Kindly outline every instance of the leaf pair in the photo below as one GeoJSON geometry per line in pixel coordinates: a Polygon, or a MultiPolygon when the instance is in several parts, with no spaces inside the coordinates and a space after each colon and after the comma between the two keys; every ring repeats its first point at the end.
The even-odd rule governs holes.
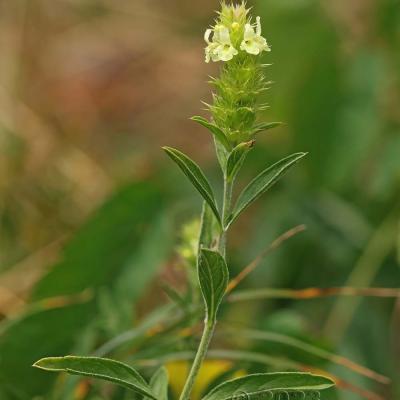
{"type": "Polygon", "coordinates": [[[94,357],[83,357],[67,356],[65,357],[58,357],[44,358],[36,362],[33,366],[44,370],[58,372],[63,371],[71,374],[96,378],[103,380],[112,382],[153,400],[167,400],[168,378],[166,370],[162,367],[154,373],[149,385],[135,369],[123,363],[110,359],[94,357]]]}
{"type": "MultiPolygon", "coordinates": [[[[187,156],[179,151],[170,147],[162,147],[168,155],[179,167],[189,179],[202,196],[213,212],[220,226],[225,229],[229,227],[232,222],[253,202],[270,188],[293,166],[307,154],[305,153],[295,153],[281,160],[264,170],[247,185],[238,198],[232,212],[226,221],[222,221],[216,202],[214,193],[208,180],[198,165],[187,156]]],[[[230,154],[227,161],[227,174],[228,180],[233,180],[253,142],[246,142],[238,145],[230,154]]]]}
{"type": "MultiPolygon", "coordinates": [[[[112,382],[153,400],[167,400],[168,394],[168,376],[164,366],[156,371],[148,385],[138,372],[131,367],[120,362],[107,359],[92,357],[80,357],[68,356],[64,357],[47,358],[39,360],[34,366],[49,371],[64,371],[74,375],[86,376],[112,382]]],[[[261,396],[296,392],[301,394],[305,399],[307,394],[313,394],[329,388],[335,385],[333,381],[325,377],[308,373],[286,372],[288,373],[268,373],[254,374],[224,382],[210,391],[202,400],[229,400],[235,398],[243,398],[247,400],[256,400],[261,396]]]]}

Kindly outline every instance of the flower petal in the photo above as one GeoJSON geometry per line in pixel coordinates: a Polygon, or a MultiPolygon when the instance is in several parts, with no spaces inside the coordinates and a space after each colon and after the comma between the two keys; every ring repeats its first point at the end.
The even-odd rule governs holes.
{"type": "Polygon", "coordinates": [[[204,37],[204,39],[207,43],[208,44],[212,43],[210,41],[211,32],[212,34],[212,29],[207,29],[205,32],[204,37]]]}
{"type": "Polygon", "coordinates": [[[253,39],[255,36],[256,35],[254,29],[250,24],[246,24],[245,26],[244,37],[244,41],[247,41],[253,39]]]}
{"type": "Polygon", "coordinates": [[[256,32],[257,36],[260,36],[262,31],[261,30],[261,25],[260,18],[258,15],[256,18],[256,32]]]}

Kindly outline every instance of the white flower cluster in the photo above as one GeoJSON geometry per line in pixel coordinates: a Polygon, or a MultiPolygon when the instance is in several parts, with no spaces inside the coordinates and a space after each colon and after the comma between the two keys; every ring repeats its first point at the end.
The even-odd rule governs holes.
{"type": "MultiPolygon", "coordinates": [[[[222,61],[228,61],[238,54],[238,50],[234,47],[232,43],[229,29],[225,25],[218,24],[212,29],[207,29],[204,36],[207,46],[205,49],[205,61],[208,63],[211,59],[213,62],[222,61]],[[210,39],[212,32],[213,34],[212,41],[210,39]]],[[[245,25],[244,30],[243,39],[240,45],[240,49],[252,55],[257,55],[264,51],[269,51],[271,50],[267,43],[265,38],[261,34],[261,28],[260,17],[257,17],[255,27],[248,23],[245,25]]],[[[232,29],[237,29],[239,24],[233,22],[232,29]]]]}

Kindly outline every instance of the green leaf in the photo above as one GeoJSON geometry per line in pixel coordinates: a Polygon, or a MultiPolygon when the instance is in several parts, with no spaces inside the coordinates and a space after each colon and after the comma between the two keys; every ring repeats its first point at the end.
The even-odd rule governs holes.
{"type": "Polygon", "coordinates": [[[232,213],[228,219],[228,221],[224,221],[228,227],[253,201],[254,201],[270,188],[294,165],[308,153],[296,153],[283,159],[274,164],[263,171],[248,184],[239,196],[232,213]]]}
{"type": "Polygon", "coordinates": [[[44,358],[36,362],[33,366],[44,370],[58,372],[63,371],[75,375],[86,376],[112,382],[152,399],[157,400],[150,387],[136,370],[129,366],[120,362],[105,358],[91,357],[85,357],[68,356],[64,357],[56,357],[44,358]]]}
{"type": "Polygon", "coordinates": [[[94,355],[98,357],[103,357],[108,354],[125,345],[132,345],[136,341],[140,341],[147,336],[148,331],[161,324],[167,324],[177,316],[177,306],[173,303],[169,303],[164,306],[157,308],[144,318],[140,324],[134,328],[122,333],[105,343],[94,352],[94,355]]]}
{"type": "Polygon", "coordinates": [[[54,384],[55,376],[32,369],[31,365],[37,360],[50,354],[65,354],[73,351],[81,337],[82,331],[95,318],[96,312],[93,302],[89,303],[79,303],[62,307],[52,308],[43,310],[38,307],[32,310],[27,310],[22,316],[11,318],[8,322],[4,319],[0,327],[0,352],[1,356],[0,369],[0,386],[9,396],[0,396],[1,400],[44,398],[54,384]],[[13,391],[18,391],[18,397],[13,391]]]}
{"type": "Polygon", "coordinates": [[[214,214],[221,225],[221,220],[216,203],[214,194],[210,184],[198,165],[183,153],[173,148],[165,146],[163,149],[167,154],[179,167],[192,183],[199,192],[210,207],[214,213],[214,214]]]}
{"type": "Polygon", "coordinates": [[[261,123],[257,124],[254,128],[254,134],[257,134],[263,131],[275,128],[276,127],[282,125],[282,122],[271,122],[269,123],[261,123]]]}
{"type": "Polygon", "coordinates": [[[216,236],[218,232],[217,230],[218,226],[213,213],[209,206],[204,201],[201,217],[201,222],[199,238],[199,242],[198,249],[205,248],[212,248],[213,241],[216,236]]]}
{"type": "Polygon", "coordinates": [[[173,302],[183,309],[185,310],[187,307],[187,298],[178,291],[177,289],[170,285],[166,283],[161,283],[161,287],[162,289],[165,293],[171,300],[173,302]]]}
{"type": "Polygon", "coordinates": [[[221,167],[222,171],[224,171],[226,170],[227,158],[230,150],[228,151],[219,141],[214,138],[214,142],[216,154],[218,161],[221,167]]]}
{"type": "MultiPolygon", "coordinates": [[[[165,195],[161,193],[154,183],[144,182],[136,182],[119,189],[98,209],[93,214],[67,243],[62,253],[61,260],[39,281],[34,289],[32,297],[36,300],[79,293],[85,290],[105,286],[111,286],[119,274],[136,255],[148,233],[154,229],[154,225],[165,208],[165,195]]],[[[140,276],[149,266],[141,264],[130,264],[136,276],[140,276]]],[[[141,295],[131,288],[131,294],[137,296],[141,295]]],[[[140,285],[138,289],[143,290],[144,285],[140,285]]]]}
{"type": "Polygon", "coordinates": [[[151,378],[150,382],[150,386],[153,392],[158,400],[167,400],[168,398],[168,384],[169,378],[167,369],[163,366],[162,366],[155,372],[151,378]]]}
{"type": "Polygon", "coordinates": [[[215,388],[204,397],[203,400],[230,400],[236,397],[241,396],[247,400],[259,399],[263,395],[267,396],[273,394],[289,392],[318,392],[334,386],[334,382],[325,377],[308,373],[282,372],[284,373],[264,373],[249,375],[225,382],[215,388]]]}
{"type": "Polygon", "coordinates": [[[114,308],[114,314],[120,317],[119,325],[120,331],[131,328],[132,305],[134,305],[147,289],[149,284],[156,274],[164,264],[174,246],[172,216],[169,212],[164,212],[160,213],[156,213],[145,231],[144,231],[139,243],[136,244],[136,252],[124,262],[119,274],[115,278],[114,288],[113,286],[115,301],[114,306],[118,308],[118,312],[114,308]],[[157,243],[157,252],[154,251],[154,243],[157,243]]]}
{"type": "Polygon", "coordinates": [[[200,252],[198,266],[198,273],[200,285],[206,308],[206,321],[215,321],[218,308],[224,295],[228,284],[229,276],[228,268],[224,259],[218,252],[207,249],[201,249],[200,252]]]}
{"type": "Polygon", "coordinates": [[[202,117],[198,116],[194,116],[190,119],[198,123],[206,128],[211,132],[218,142],[222,144],[228,152],[231,150],[231,145],[228,138],[222,130],[214,124],[210,122],[206,119],[202,117]]]}
{"type": "Polygon", "coordinates": [[[229,182],[233,181],[241,167],[246,157],[248,152],[253,146],[256,141],[252,140],[250,141],[241,143],[236,146],[229,155],[227,160],[226,173],[227,178],[229,182]]]}

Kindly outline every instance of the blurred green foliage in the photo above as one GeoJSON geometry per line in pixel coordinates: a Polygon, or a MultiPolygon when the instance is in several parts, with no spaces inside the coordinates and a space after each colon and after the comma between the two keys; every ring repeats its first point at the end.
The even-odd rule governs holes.
{"type": "MultiPolygon", "coordinates": [[[[34,371],[29,365],[41,357],[71,353],[90,354],[116,336],[124,345],[112,350],[119,358],[133,361],[148,374],[154,360],[165,358],[172,352],[188,354],[194,347],[192,338],[177,333],[192,324],[196,310],[168,309],[148,314],[167,299],[155,282],[166,281],[181,293],[184,287],[184,273],[174,251],[181,225],[199,212],[200,199],[161,153],[160,145],[170,144],[185,149],[215,177],[220,172],[211,161],[208,133],[186,119],[201,107],[199,100],[209,96],[205,82],[210,71],[203,63],[202,35],[217,1],[188,2],[180,0],[146,2],[102,0],[74,0],[0,1],[0,41],[3,45],[0,69],[0,305],[0,398],[5,400],[44,399],[131,399],[123,390],[112,393],[102,385],[79,386],[78,381],[34,371]],[[155,333],[160,322],[168,326],[162,334],[155,333]],[[145,333],[154,328],[153,337],[145,333]]],[[[232,275],[237,273],[282,232],[304,222],[308,230],[285,243],[262,262],[258,269],[241,284],[241,288],[293,288],[347,286],[400,287],[400,271],[396,248],[399,236],[400,192],[400,6],[398,0],[317,1],[261,0],[251,2],[263,20],[263,31],[273,49],[265,58],[270,78],[275,82],[265,98],[271,108],[264,113],[267,121],[284,121],[284,125],[260,137],[238,180],[243,183],[268,164],[294,151],[309,151],[308,159],[246,215],[241,216],[230,238],[232,275]]],[[[399,303],[390,298],[368,298],[284,299],[222,305],[222,325],[249,326],[255,329],[283,334],[342,355],[393,379],[386,386],[285,344],[244,340],[247,350],[264,355],[277,356],[329,371],[360,388],[378,393],[384,399],[397,399],[400,395],[399,303]]],[[[244,359],[238,364],[250,370],[273,370],[275,366],[244,359]]],[[[341,390],[331,398],[358,399],[361,395],[341,390]]],[[[229,347],[229,339],[216,337],[215,348],[229,347]]]]}

